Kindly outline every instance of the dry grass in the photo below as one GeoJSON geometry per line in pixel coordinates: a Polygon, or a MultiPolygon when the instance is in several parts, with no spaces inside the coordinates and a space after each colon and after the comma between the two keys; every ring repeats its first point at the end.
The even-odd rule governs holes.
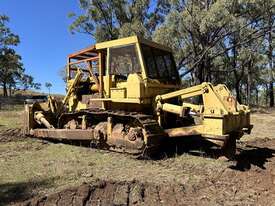
{"type": "Polygon", "coordinates": [[[137,160],[125,155],[103,151],[98,151],[88,148],[59,144],[45,144],[41,141],[30,139],[25,139],[21,141],[5,143],[0,144],[0,184],[23,182],[41,181],[45,179],[49,179],[52,187],[48,188],[43,185],[37,190],[44,192],[51,192],[92,180],[98,179],[113,180],[137,180],[158,183],[166,183],[195,184],[199,182],[206,174],[210,175],[214,167],[218,173],[229,165],[225,162],[206,158],[187,155],[183,155],[176,158],[156,161],[148,161],[137,160]],[[201,168],[204,168],[203,177],[201,174],[201,168]]]}
{"type": "Polygon", "coordinates": [[[253,113],[251,115],[251,123],[253,124],[253,128],[251,134],[249,135],[245,135],[242,139],[243,141],[252,140],[256,138],[265,138],[274,139],[275,137],[275,132],[274,134],[275,128],[275,123],[274,125],[275,119],[275,110],[273,109],[263,109],[259,110],[255,110],[257,111],[253,113]]]}
{"type": "MultiPolygon", "coordinates": [[[[31,90],[15,90],[17,91],[13,91],[12,96],[26,96],[41,95],[48,95],[48,93],[42,92],[31,90]]],[[[62,97],[65,95],[59,94],[50,94],[56,97],[62,97]]],[[[0,94],[2,97],[3,93],[3,89],[0,88],[0,94]]]]}
{"type": "Polygon", "coordinates": [[[18,105],[16,108],[16,110],[10,111],[0,111],[0,129],[3,128],[20,128],[22,126],[23,122],[23,116],[22,107],[24,106],[18,105]]]}

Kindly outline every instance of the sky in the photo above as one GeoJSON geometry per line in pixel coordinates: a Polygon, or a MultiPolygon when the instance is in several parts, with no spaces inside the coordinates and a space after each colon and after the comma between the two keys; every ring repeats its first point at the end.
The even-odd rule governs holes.
{"type": "Polygon", "coordinates": [[[49,0],[45,1],[39,0],[0,0],[0,14],[4,14],[10,17],[10,21],[8,25],[12,32],[20,36],[20,45],[15,48],[18,54],[22,55],[22,61],[26,70],[26,73],[32,75],[35,81],[42,84],[41,92],[45,92],[49,91],[45,87],[45,82],[51,82],[52,84],[51,93],[65,94],[65,84],[59,74],[60,69],[65,66],[67,55],[93,44],[93,40],[88,35],[82,34],[71,34],[68,29],[72,19],[68,18],[68,13],[73,12],[78,14],[82,12],[79,8],[78,0],[49,0]]]}

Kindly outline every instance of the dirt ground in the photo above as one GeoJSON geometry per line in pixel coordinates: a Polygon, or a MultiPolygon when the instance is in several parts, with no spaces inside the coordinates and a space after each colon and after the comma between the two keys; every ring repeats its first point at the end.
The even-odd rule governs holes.
{"type": "Polygon", "coordinates": [[[229,161],[220,156],[216,150],[208,150],[204,143],[195,145],[193,141],[173,142],[170,147],[174,149],[158,160],[137,160],[125,155],[104,151],[100,151],[84,147],[52,143],[22,137],[18,128],[9,129],[6,125],[0,126],[0,205],[79,205],[220,205],[275,205],[275,111],[260,110],[252,114],[252,122],[254,126],[252,134],[246,136],[238,143],[237,154],[234,161],[229,161]]]}

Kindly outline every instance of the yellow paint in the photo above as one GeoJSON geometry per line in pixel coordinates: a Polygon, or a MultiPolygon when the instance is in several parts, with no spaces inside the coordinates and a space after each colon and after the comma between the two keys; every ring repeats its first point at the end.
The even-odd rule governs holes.
{"type": "Polygon", "coordinates": [[[202,135],[218,136],[222,136],[226,134],[230,134],[232,132],[240,131],[244,128],[250,128],[249,114],[250,116],[249,110],[243,110],[240,108],[237,109],[237,103],[235,103],[233,98],[227,87],[224,85],[219,85],[213,88],[212,84],[206,82],[199,85],[169,93],[162,95],[158,95],[156,99],[158,107],[157,109],[173,113],[178,113],[179,117],[182,113],[182,109],[188,107],[195,110],[200,111],[203,118],[202,125],[203,127],[199,129],[202,135]],[[201,95],[203,100],[203,105],[197,105],[183,102],[182,107],[165,103],[160,103],[176,97],[180,97],[184,101],[188,98],[198,96],[201,95]]]}
{"type": "Polygon", "coordinates": [[[95,44],[95,46],[97,50],[106,49],[112,47],[123,46],[131,44],[140,43],[142,43],[148,45],[148,46],[156,48],[170,52],[172,52],[172,50],[170,48],[163,45],[158,44],[158,43],[147,40],[140,37],[135,36],[131,36],[131,37],[122,38],[115,40],[108,41],[95,44]]]}
{"type": "Polygon", "coordinates": [[[111,88],[110,90],[111,94],[111,98],[114,99],[121,99],[126,98],[126,88],[111,88]]]}
{"type": "MultiPolygon", "coordinates": [[[[129,37],[95,44],[96,51],[100,52],[99,71],[99,77],[100,87],[99,91],[103,90],[100,98],[91,99],[91,102],[96,101],[102,101],[104,109],[112,109],[112,104],[117,106],[121,109],[133,108],[137,106],[140,108],[146,108],[151,107],[152,111],[156,111],[156,119],[160,120],[166,116],[162,113],[172,113],[182,117],[185,111],[189,109],[200,114],[203,122],[199,125],[189,127],[173,128],[168,131],[171,135],[180,133],[191,134],[191,133],[214,137],[218,136],[223,137],[233,132],[240,131],[244,128],[250,127],[250,111],[248,107],[244,105],[240,105],[232,95],[226,86],[222,84],[214,86],[210,83],[205,82],[199,85],[187,88],[183,88],[179,85],[175,84],[168,84],[162,83],[157,79],[152,79],[148,78],[147,69],[145,65],[145,60],[141,48],[141,44],[145,44],[148,46],[171,52],[171,50],[165,46],[141,38],[136,36],[129,37]],[[137,55],[141,68],[141,73],[128,74],[127,80],[117,80],[114,75],[109,75],[110,67],[110,48],[129,45],[136,45],[137,55]],[[201,95],[203,103],[199,104],[195,104],[188,99],[201,95]],[[178,105],[168,102],[173,99],[182,99],[182,105],[178,105]],[[103,68],[103,55],[105,55],[106,63],[105,68],[103,68]]],[[[80,82],[81,76],[80,72],[78,71],[74,80],[67,81],[68,92],[63,102],[68,105],[70,111],[86,109],[86,105],[77,100],[74,91],[75,86],[80,82]]]]}

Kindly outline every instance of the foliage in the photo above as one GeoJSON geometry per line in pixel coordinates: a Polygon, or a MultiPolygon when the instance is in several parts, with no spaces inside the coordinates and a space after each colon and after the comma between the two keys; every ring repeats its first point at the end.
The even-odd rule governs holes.
{"type": "Polygon", "coordinates": [[[77,32],[84,33],[91,35],[97,42],[114,39],[121,37],[129,36],[135,34],[143,36],[147,38],[151,38],[151,36],[156,27],[163,19],[162,13],[159,9],[159,4],[152,6],[151,1],[145,0],[129,0],[131,1],[119,0],[115,1],[109,0],[79,0],[80,6],[85,12],[84,14],[77,16],[73,13],[69,14],[69,17],[74,18],[74,20],[70,27],[70,31],[73,33],[77,32]]]}
{"type": "MultiPolygon", "coordinates": [[[[170,8],[167,12],[167,16],[163,24],[159,26],[154,35],[154,40],[168,45],[174,49],[177,62],[182,76],[189,76],[192,83],[200,83],[204,81],[210,81],[216,83],[226,83],[231,89],[234,88],[239,102],[244,101],[248,104],[251,104],[250,98],[253,91],[259,90],[262,86],[263,80],[268,81],[263,75],[267,63],[266,46],[267,45],[266,38],[269,32],[265,22],[267,11],[271,11],[272,21],[271,30],[274,29],[274,0],[263,0],[254,2],[246,0],[239,1],[233,0],[201,1],[193,0],[185,1],[175,0],[170,3],[170,8]]],[[[271,85],[273,89],[273,80],[271,85]]],[[[274,100],[274,97],[269,98],[274,100]]]]}
{"type": "Polygon", "coordinates": [[[74,21],[69,29],[73,32],[79,32],[88,34],[97,41],[102,41],[135,34],[154,40],[162,44],[167,45],[173,49],[180,75],[189,85],[209,81],[215,83],[224,83],[235,91],[238,101],[250,104],[258,104],[259,92],[265,91],[270,106],[274,105],[273,85],[274,81],[274,38],[275,0],[210,0],[205,1],[195,0],[156,0],[116,1],[80,0],[80,6],[84,13],[79,16],[73,15],[74,21]]]}
{"type": "Polygon", "coordinates": [[[48,82],[46,82],[45,85],[46,88],[48,88],[49,92],[50,95],[50,90],[52,86],[52,83],[48,82]]]}
{"type": "Polygon", "coordinates": [[[11,96],[11,90],[16,88],[18,86],[22,86],[24,90],[31,88],[40,89],[41,84],[35,83],[33,77],[29,75],[25,74],[25,70],[21,61],[21,56],[15,52],[14,46],[18,45],[20,41],[18,35],[13,34],[9,28],[6,25],[9,19],[6,15],[0,15],[0,84],[3,88],[3,92],[4,96],[8,96],[7,88],[11,96]]]}
{"type": "Polygon", "coordinates": [[[19,37],[19,36],[12,33],[8,27],[6,27],[6,23],[10,20],[9,19],[8,17],[4,15],[0,15],[0,47],[3,47],[13,45],[15,46],[20,42],[19,37]]]}
{"type": "Polygon", "coordinates": [[[21,80],[21,84],[22,84],[24,90],[26,90],[30,88],[35,88],[33,89],[40,90],[41,88],[41,83],[36,83],[34,82],[34,78],[32,76],[25,74],[24,74],[21,80]]]}

